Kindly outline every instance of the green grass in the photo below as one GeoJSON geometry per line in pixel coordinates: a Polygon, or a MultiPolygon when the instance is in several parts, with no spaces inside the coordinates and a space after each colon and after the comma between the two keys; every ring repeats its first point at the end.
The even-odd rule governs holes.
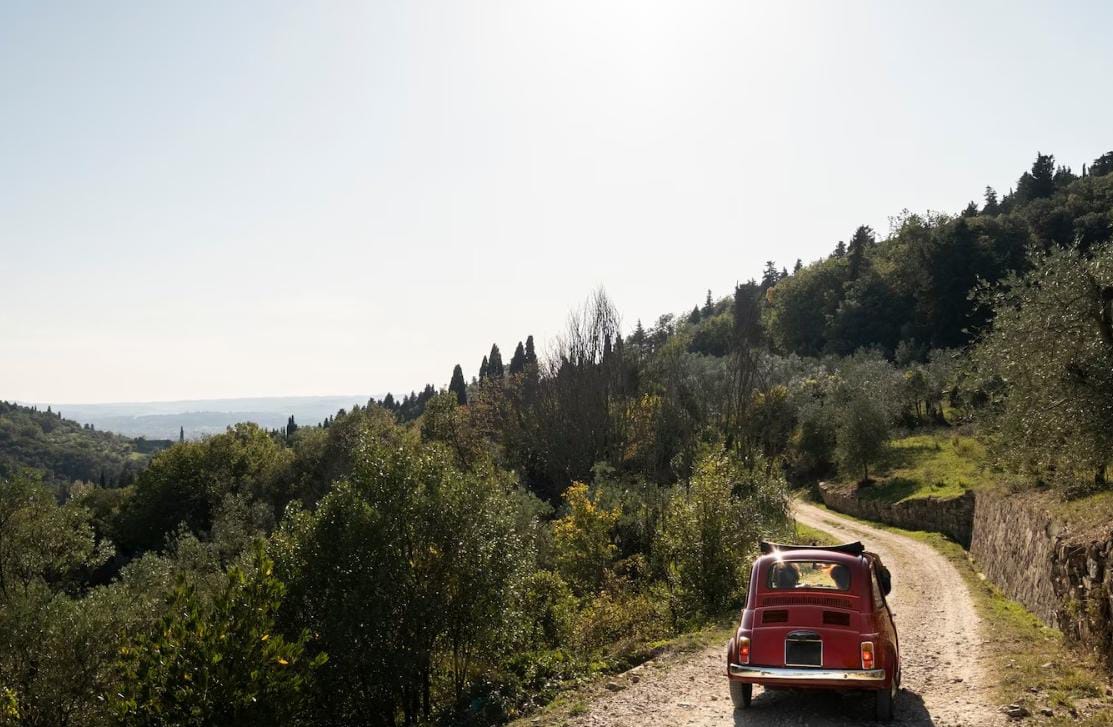
{"type": "Polygon", "coordinates": [[[932,497],[946,499],[960,496],[968,490],[992,485],[995,481],[985,446],[974,437],[958,434],[951,430],[945,429],[906,437],[892,441],[883,458],[876,468],[875,483],[859,491],[861,497],[893,503],[908,499],[932,497]]]}
{"type": "Polygon", "coordinates": [[[931,545],[951,562],[966,583],[977,610],[985,624],[983,650],[988,656],[986,666],[996,680],[992,695],[1000,705],[1023,704],[1042,724],[1093,727],[1113,724],[1113,702],[1106,695],[1109,677],[1097,659],[1084,648],[1067,642],[1059,631],[1045,625],[1019,603],[1008,598],[981,574],[965,549],[938,533],[910,531],[856,518],[838,513],[843,517],[913,538],[931,545]],[[1051,708],[1056,715],[1049,718],[1041,716],[1040,709],[1051,708]]]}

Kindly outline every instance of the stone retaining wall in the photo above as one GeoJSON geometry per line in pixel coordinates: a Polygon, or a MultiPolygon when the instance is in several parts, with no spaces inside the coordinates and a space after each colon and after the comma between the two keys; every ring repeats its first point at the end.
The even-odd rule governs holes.
{"type": "Polygon", "coordinates": [[[972,535],[975,505],[974,494],[970,491],[959,497],[947,499],[927,498],[916,498],[894,503],[888,503],[862,496],[861,486],[853,484],[820,483],[819,487],[824,503],[833,510],[911,530],[925,530],[943,533],[965,547],[969,547],[972,535]]]}

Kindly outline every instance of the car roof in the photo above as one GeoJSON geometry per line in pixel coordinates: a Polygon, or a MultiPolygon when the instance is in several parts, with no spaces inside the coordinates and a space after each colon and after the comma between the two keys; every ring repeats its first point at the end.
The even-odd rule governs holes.
{"type": "Polygon", "coordinates": [[[761,556],[755,561],[755,566],[764,566],[771,562],[782,561],[813,561],[837,563],[850,567],[865,567],[868,562],[863,556],[829,550],[813,549],[791,549],[787,550],[777,550],[761,556]]]}

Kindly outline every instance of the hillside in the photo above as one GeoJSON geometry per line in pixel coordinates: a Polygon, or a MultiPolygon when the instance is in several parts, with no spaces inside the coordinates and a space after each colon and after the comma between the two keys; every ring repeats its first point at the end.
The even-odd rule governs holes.
{"type": "Polygon", "coordinates": [[[45,481],[56,485],[78,480],[111,485],[128,484],[145,465],[150,455],[169,445],[170,441],[132,439],[109,432],[98,431],[91,427],[62,417],[50,410],[43,411],[0,400],[0,478],[10,477],[20,468],[31,468],[42,472],[45,481]]]}

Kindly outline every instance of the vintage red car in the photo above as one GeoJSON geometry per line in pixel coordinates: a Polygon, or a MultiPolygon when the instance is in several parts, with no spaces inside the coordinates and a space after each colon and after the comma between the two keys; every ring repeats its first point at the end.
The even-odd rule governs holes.
{"type": "Polygon", "coordinates": [[[753,565],[747,602],[735,635],[728,644],[727,672],[732,700],[737,710],[750,707],[754,683],[769,688],[864,690],[875,691],[877,719],[891,720],[901,677],[900,651],[893,617],[885,598],[891,590],[891,577],[877,555],[866,551],[861,542],[835,546],[783,545],[761,542],[761,554],[753,565]]]}

